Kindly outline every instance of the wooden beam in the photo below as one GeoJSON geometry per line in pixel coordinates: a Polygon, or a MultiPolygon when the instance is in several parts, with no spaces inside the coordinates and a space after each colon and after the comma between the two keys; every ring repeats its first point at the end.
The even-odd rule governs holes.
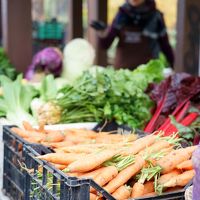
{"type": "Polygon", "coordinates": [[[67,39],[68,41],[74,38],[83,37],[83,19],[82,4],[82,0],[68,0],[68,5],[69,21],[67,31],[67,39]]]}
{"type": "Polygon", "coordinates": [[[107,64],[107,54],[106,50],[101,49],[100,46],[96,31],[94,29],[90,28],[89,24],[90,24],[92,20],[99,20],[105,22],[107,25],[107,13],[108,11],[107,0],[88,0],[88,39],[91,44],[92,44],[96,51],[96,55],[95,64],[103,66],[106,66],[107,64]]]}
{"type": "Polygon", "coordinates": [[[179,0],[178,3],[178,10],[177,31],[177,42],[176,55],[175,70],[179,72],[183,71],[196,75],[199,73],[200,61],[199,56],[200,58],[200,1],[198,0],[179,0]]]}
{"type": "Polygon", "coordinates": [[[32,28],[31,5],[31,0],[2,0],[2,5],[1,9],[2,13],[3,41],[3,46],[5,49],[12,63],[16,68],[19,72],[25,72],[32,59],[32,28]]]}

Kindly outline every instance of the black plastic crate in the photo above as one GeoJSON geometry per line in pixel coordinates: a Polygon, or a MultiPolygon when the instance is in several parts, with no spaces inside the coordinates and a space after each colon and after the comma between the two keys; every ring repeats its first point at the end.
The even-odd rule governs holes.
{"type": "MultiPolygon", "coordinates": [[[[3,135],[4,149],[3,170],[3,192],[11,199],[16,200],[23,200],[24,198],[24,192],[26,188],[25,181],[25,175],[23,167],[23,163],[25,163],[25,158],[23,154],[23,147],[25,144],[30,146],[33,145],[29,143],[11,131],[12,126],[3,126],[3,135]]],[[[46,148],[44,149],[41,147],[37,149],[37,145],[35,144],[34,146],[39,153],[44,153],[42,152],[48,153],[46,148]]]]}
{"type": "Polygon", "coordinates": [[[36,156],[40,155],[35,150],[34,146],[25,146],[23,152],[25,156],[25,164],[28,170],[26,172],[26,190],[25,199],[28,200],[85,200],[89,200],[89,194],[90,186],[103,195],[107,199],[111,200],[115,200],[113,197],[97,184],[91,179],[78,179],[75,177],[70,177],[63,173],[62,171],[58,170],[45,161],[37,159],[36,156]]]}
{"type": "MultiPolygon", "coordinates": [[[[4,189],[9,196],[13,199],[22,200],[22,199],[29,200],[75,200],[89,200],[89,190],[90,186],[94,188],[106,198],[104,199],[113,200],[115,199],[102,188],[91,179],[78,179],[75,177],[69,177],[59,170],[53,167],[52,165],[45,161],[37,159],[35,156],[45,154],[51,152],[51,150],[41,145],[35,144],[31,144],[25,141],[15,134],[10,131],[11,126],[5,126],[3,130],[4,134],[4,180],[4,189]],[[25,163],[25,168],[29,170],[22,170],[20,163],[25,163]],[[37,173],[39,169],[40,173],[37,173]]],[[[184,200],[184,189],[179,191],[167,193],[159,196],[142,198],[136,200],[184,200]]],[[[97,131],[101,130],[105,131],[109,131],[118,130],[115,132],[119,132],[124,134],[128,133],[132,130],[126,126],[118,126],[114,123],[103,125],[99,124],[93,129],[97,131]]],[[[140,137],[144,136],[146,134],[144,132],[136,130],[140,137]]]]}
{"type": "MultiPolygon", "coordinates": [[[[29,147],[31,146],[25,147],[24,151],[26,159],[26,164],[28,169],[33,169],[33,172],[26,171],[26,200],[69,200],[67,199],[74,200],[89,200],[89,190],[90,186],[100,193],[101,193],[104,198],[110,200],[116,200],[101,187],[92,180],[90,179],[78,179],[75,177],[69,177],[61,171],[56,169],[47,162],[42,160],[37,159],[36,156],[39,155],[35,150],[35,146],[29,147]],[[38,176],[37,170],[40,166],[42,176],[38,176]],[[52,187],[51,188],[47,185],[51,183],[52,187]],[[57,193],[59,189],[61,192],[57,193]]],[[[184,196],[185,190],[191,183],[182,190],[161,194],[163,195],[140,198],[133,199],[136,200],[184,200],[184,196]]]]}
{"type": "Polygon", "coordinates": [[[22,168],[20,164],[24,162],[24,159],[22,155],[22,149],[24,144],[27,144],[27,142],[19,137],[10,130],[11,126],[3,126],[3,131],[4,151],[4,157],[3,162],[4,160],[3,173],[3,189],[4,193],[12,199],[15,200],[20,200],[24,199],[24,192],[25,186],[24,182],[25,176],[22,168]]]}

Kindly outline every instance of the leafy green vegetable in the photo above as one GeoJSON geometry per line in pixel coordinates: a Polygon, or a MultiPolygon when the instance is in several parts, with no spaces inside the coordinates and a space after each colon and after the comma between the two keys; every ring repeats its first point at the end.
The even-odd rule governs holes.
{"type": "Polygon", "coordinates": [[[0,99],[0,113],[4,113],[6,118],[14,124],[20,126],[21,126],[23,121],[25,120],[30,122],[30,123],[34,125],[37,123],[36,122],[29,112],[30,106],[30,102],[32,101],[33,97],[37,95],[38,94],[36,90],[31,85],[22,83],[22,75],[18,75],[17,79],[15,81],[11,81],[10,79],[5,76],[1,75],[3,76],[0,76],[0,80],[2,87],[3,91],[3,95],[0,99]]]}
{"type": "Polygon", "coordinates": [[[0,75],[4,75],[8,77],[13,80],[16,78],[17,74],[16,70],[14,68],[10,62],[3,48],[0,48],[0,75]]]}
{"type": "Polygon", "coordinates": [[[183,144],[184,143],[187,143],[191,145],[192,145],[192,141],[190,143],[190,139],[191,140],[193,140],[193,139],[195,135],[194,129],[190,127],[187,127],[177,122],[173,116],[169,116],[172,124],[178,129],[179,135],[182,139],[183,144]]]}
{"type": "Polygon", "coordinates": [[[47,101],[53,99],[57,98],[56,97],[57,91],[56,83],[54,78],[53,75],[49,75],[45,77],[42,81],[41,87],[40,90],[40,96],[42,100],[47,101]]]}
{"type": "Polygon", "coordinates": [[[114,120],[119,124],[126,124],[135,128],[142,128],[144,124],[151,118],[150,109],[153,105],[148,95],[144,93],[149,83],[158,82],[163,79],[163,64],[158,60],[150,61],[150,62],[146,65],[139,66],[135,71],[121,69],[116,71],[112,68],[106,68],[99,70],[98,69],[94,72],[87,71],[75,81],[74,85],[67,85],[60,90],[57,97],[56,102],[62,109],[61,119],[61,123],[100,121],[104,119],[110,120],[114,120]]]}

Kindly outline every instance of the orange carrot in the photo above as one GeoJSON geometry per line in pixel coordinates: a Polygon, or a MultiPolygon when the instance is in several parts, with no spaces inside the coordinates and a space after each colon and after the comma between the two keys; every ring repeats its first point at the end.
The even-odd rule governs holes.
{"type": "Polygon", "coordinates": [[[149,181],[143,184],[139,182],[137,182],[133,185],[131,197],[135,198],[144,196],[146,194],[154,192],[154,185],[153,181],[149,181]]]}
{"type": "Polygon", "coordinates": [[[61,149],[59,148],[55,148],[57,149],[53,149],[55,153],[67,153],[65,152],[61,149]]]}
{"type": "Polygon", "coordinates": [[[74,144],[73,142],[69,141],[65,141],[61,142],[44,142],[41,144],[45,144],[43,145],[48,146],[54,148],[60,148],[70,146],[74,144]]]}
{"type": "Polygon", "coordinates": [[[171,145],[168,141],[164,140],[161,140],[157,141],[157,142],[153,144],[149,147],[141,151],[140,151],[139,155],[144,155],[146,153],[150,154],[153,153],[157,152],[165,148],[169,148],[171,145]]]}
{"type": "Polygon", "coordinates": [[[29,122],[25,121],[23,121],[23,126],[25,130],[32,131],[36,131],[31,125],[29,122]]]}
{"type": "Polygon", "coordinates": [[[11,130],[13,132],[23,138],[28,138],[29,136],[27,132],[27,131],[21,129],[16,127],[12,127],[11,130]]]}
{"type": "Polygon", "coordinates": [[[175,168],[182,170],[192,170],[193,169],[193,165],[192,160],[187,160],[183,162],[176,166],[178,167],[175,168]]]}
{"type": "Polygon", "coordinates": [[[38,156],[37,157],[38,159],[42,159],[56,164],[67,165],[83,157],[84,157],[85,154],[81,154],[67,153],[49,153],[49,154],[38,156]]]}
{"type": "Polygon", "coordinates": [[[193,151],[196,149],[196,146],[192,146],[192,147],[183,148],[181,149],[175,150],[165,156],[159,160],[157,162],[158,165],[162,167],[162,174],[167,173],[174,169],[179,164],[182,162],[187,160],[190,159],[191,156],[193,151]]]}
{"type": "Polygon", "coordinates": [[[154,192],[154,182],[152,181],[148,181],[144,183],[144,193],[142,194],[146,194],[154,192]]]}
{"type": "Polygon", "coordinates": [[[124,169],[113,179],[103,188],[110,193],[112,193],[118,188],[126,183],[127,181],[141,170],[145,163],[145,161],[142,157],[138,156],[137,156],[134,164],[129,165],[129,166],[124,169]]]}
{"type": "MultiPolygon", "coordinates": [[[[98,186],[103,186],[109,182],[111,180],[116,177],[118,173],[118,169],[114,166],[109,166],[105,168],[103,169],[105,170],[100,171],[102,172],[98,174],[94,179],[94,181],[98,184],[100,185],[98,186]]],[[[95,189],[91,188],[90,192],[93,192],[94,190],[95,189]]]]}
{"type": "Polygon", "coordinates": [[[183,186],[187,185],[192,179],[194,177],[195,173],[195,171],[193,170],[188,170],[190,171],[186,171],[179,175],[175,176],[168,181],[163,184],[163,187],[167,188],[168,187],[183,186]]]}
{"type": "Polygon", "coordinates": [[[166,155],[173,151],[174,150],[172,145],[171,147],[165,148],[160,151],[161,152],[165,155],[166,155]]]}
{"type": "Polygon", "coordinates": [[[62,170],[66,168],[68,166],[59,164],[51,163],[51,164],[56,168],[62,170]]]}
{"type": "Polygon", "coordinates": [[[156,138],[156,136],[154,135],[148,135],[133,142],[132,146],[126,150],[122,151],[122,153],[120,154],[125,155],[136,154],[147,147],[151,145],[155,142],[156,138]]]}
{"type": "Polygon", "coordinates": [[[181,190],[183,189],[183,187],[177,186],[169,188],[168,189],[164,191],[166,192],[171,192],[181,190]]]}
{"type": "Polygon", "coordinates": [[[125,186],[123,186],[125,185],[121,186],[113,193],[112,194],[113,197],[118,200],[124,200],[130,198],[131,193],[129,189],[125,186]]]}
{"type": "Polygon", "coordinates": [[[90,193],[90,200],[98,200],[98,196],[92,193],[90,193]]]}
{"type": "Polygon", "coordinates": [[[175,169],[170,172],[166,174],[162,175],[158,178],[158,184],[162,185],[163,184],[168,181],[175,176],[179,175],[181,172],[179,170],[175,169]]]}
{"type": "Polygon", "coordinates": [[[30,138],[25,138],[26,141],[30,143],[41,143],[42,140],[41,137],[37,137],[33,138],[29,137],[30,138]]]}
{"type": "Polygon", "coordinates": [[[163,187],[167,188],[168,187],[183,186],[185,186],[191,181],[195,174],[195,171],[193,170],[188,170],[190,171],[186,171],[179,175],[175,176],[165,183],[164,182],[163,187]]]}
{"type": "Polygon", "coordinates": [[[61,132],[63,131],[52,131],[48,133],[44,139],[44,142],[60,142],[64,140],[65,139],[65,135],[61,132]]]}
{"type": "Polygon", "coordinates": [[[156,192],[153,192],[145,194],[142,196],[144,197],[157,196],[156,192]]]}
{"type": "MultiPolygon", "coordinates": [[[[66,173],[68,176],[73,177],[79,177],[83,175],[83,173],[77,173],[73,172],[75,173],[66,173]]],[[[63,169],[62,168],[62,170],[63,170],[63,169]]]]}
{"type": "Polygon", "coordinates": [[[94,153],[86,155],[82,158],[81,158],[70,164],[69,165],[66,169],[66,171],[71,172],[87,172],[94,169],[99,166],[104,162],[110,159],[119,152],[114,150],[109,150],[105,149],[107,150],[103,150],[97,153],[94,153]]]}
{"type": "Polygon", "coordinates": [[[81,146],[77,147],[77,145],[73,145],[75,146],[64,147],[60,148],[65,152],[74,153],[90,153],[94,152],[94,148],[88,147],[86,146],[85,148],[84,146],[80,147],[81,146]]]}
{"type": "Polygon", "coordinates": [[[132,190],[131,197],[134,198],[140,197],[144,195],[144,184],[140,183],[141,182],[136,182],[133,186],[132,190]]]}
{"type": "Polygon", "coordinates": [[[94,179],[97,175],[101,173],[106,167],[103,167],[99,168],[95,170],[91,171],[87,173],[81,173],[83,174],[78,177],[82,178],[90,178],[94,179]]]}

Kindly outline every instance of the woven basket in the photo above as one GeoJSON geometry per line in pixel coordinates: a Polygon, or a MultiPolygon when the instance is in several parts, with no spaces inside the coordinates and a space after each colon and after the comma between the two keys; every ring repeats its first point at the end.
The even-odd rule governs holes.
{"type": "Polygon", "coordinates": [[[191,186],[187,188],[185,192],[185,200],[192,200],[192,196],[193,186],[191,186]]]}

